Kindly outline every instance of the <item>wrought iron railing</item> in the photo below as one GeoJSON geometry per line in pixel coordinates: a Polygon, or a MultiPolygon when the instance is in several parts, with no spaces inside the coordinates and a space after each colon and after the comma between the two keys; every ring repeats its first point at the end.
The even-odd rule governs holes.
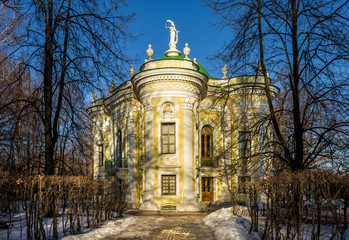
{"type": "Polygon", "coordinates": [[[128,168],[128,159],[126,158],[124,158],[122,162],[123,168],[128,168]]]}
{"type": "Polygon", "coordinates": [[[201,158],[201,167],[210,167],[217,168],[218,166],[218,159],[208,158],[201,158]]]}
{"type": "Polygon", "coordinates": [[[123,158],[117,158],[117,162],[116,160],[117,166],[119,168],[128,168],[128,159],[126,158],[121,159],[123,158]]]}
{"type": "Polygon", "coordinates": [[[110,160],[105,161],[105,170],[107,171],[114,170],[116,166],[115,163],[114,159],[110,160]]]}

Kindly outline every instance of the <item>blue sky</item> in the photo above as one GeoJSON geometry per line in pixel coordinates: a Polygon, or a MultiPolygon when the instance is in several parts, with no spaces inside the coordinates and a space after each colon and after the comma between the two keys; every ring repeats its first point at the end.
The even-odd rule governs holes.
{"type": "Polygon", "coordinates": [[[146,50],[151,43],[154,52],[153,59],[164,56],[164,52],[168,50],[168,46],[170,39],[170,31],[164,27],[167,19],[174,21],[177,30],[179,30],[179,40],[176,48],[182,52],[186,42],[191,50],[189,58],[196,58],[198,62],[206,68],[212,76],[222,78],[221,67],[215,68],[207,58],[212,55],[223,46],[224,40],[228,33],[227,31],[223,31],[217,26],[212,25],[218,21],[217,16],[213,14],[212,10],[205,5],[204,1],[200,0],[126,0],[128,11],[134,11],[137,15],[130,26],[130,30],[135,34],[141,34],[137,40],[128,44],[128,55],[133,58],[137,58],[138,62],[134,64],[137,73],[139,71],[139,67],[144,63],[144,59],[147,59],[146,50]]]}

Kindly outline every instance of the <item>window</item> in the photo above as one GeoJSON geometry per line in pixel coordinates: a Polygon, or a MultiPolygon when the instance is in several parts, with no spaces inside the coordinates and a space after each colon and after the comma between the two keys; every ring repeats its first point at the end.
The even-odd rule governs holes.
{"type": "Polygon", "coordinates": [[[251,155],[251,132],[245,131],[241,131],[243,132],[239,132],[239,153],[241,164],[241,168],[242,174],[246,174],[247,172],[247,164],[248,160],[251,155]]]}
{"type": "Polygon", "coordinates": [[[248,189],[247,184],[251,181],[251,177],[249,176],[239,176],[238,179],[238,192],[241,193],[248,193],[248,189]]]}
{"type": "Polygon", "coordinates": [[[121,161],[122,159],[122,134],[120,129],[118,132],[118,138],[117,136],[118,140],[117,139],[118,143],[117,141],[118,146],[118,153],[117,157],[118,161],[121,161]]]}
{"type": "Polygon", "coordinates": [[[116,161],[117,167],[122,168],[127,168],[128,166],[127,158],[125,156],[123,157],[124,144],[122,134],[122,130],[118,130],[117,135],[117,149],[116,153],[117,153],[116,157],[116,161]]]}
{"type": "Polygon", "coordinates": [[[103,166],[103,145],[99,145],[98,148],[98,152],[99,166],[103,166]]]}
{"type": "Polygon", "coordinates": [[[162,191],[161,195],[176,195],[176,175],[162,175],[161,177],[162,191]]]}
{"type": "Polygon", "coordinates": [[[161,126],[161,153],[164,154],[173,154],[176,152],[175,145],[175,123],[162,123],[161,126]]]}
{"type": "Polygon", "coordinates": [[[202,128],[201,137],[201,143],[202,147],[201,152],[201,156],[207,158],[212,158],[212,136],[213,138],[212,130],[209,126],[205,126],[202,128]]]}
{"type": "Polygon", "coordinates": [[[213,167],[213,132],[210,126],[204,126],[201,131],[201,150],[202,166],[213,167]]]}

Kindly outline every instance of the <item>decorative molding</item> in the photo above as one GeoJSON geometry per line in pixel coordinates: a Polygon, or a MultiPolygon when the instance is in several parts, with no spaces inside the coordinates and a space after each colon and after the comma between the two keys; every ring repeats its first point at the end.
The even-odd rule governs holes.
{"type": "Polygon", "coordinates": [[[257,116],[249,109],[248,108],[245,112],[243,109],[239,109],[237,113],[235,114],[234,118],[235,122],[236,122],[241,125],[242,124],[250,125],[253,121],[254,118],[255,120],[257,116]]]}
{"type": "Polygon", "coordinates": [[[221,107],[217,101],[215,104],[211,100],[207,98],[208,99],[204,99],[201,103],[201,109],[203,110],[218,111],[222,111],[222,105],[221,107]]]}
{"type": "Polygon", "coordinates": [[[197,120],[199,119],[199,104],[197,100],[194,104],[193,108],[194,112],[194,115],[197,120]]]}
{"type": "Polygon", "coordinates": [[[128,105],[122,105],[118,107],[120,108],[113,109],[112,115],[112,119],[114,120],[119,118],[123,116],[127,117],[134,118],[137,111],[137,107],[132,105],[126,104],[128,105]]]}
{"type": "Polygon", "coordinates": [[[210,167],[200,167],[200,171],[203,172],[207,173],[204,175],[204,174],[201,175],[202,177],[207,175],[207,176],[211,177],[212,176],[207,174],[209,172],[213,172],[213,173],[217,172],[221,172],[222,171],[221,169],[217,167],[218,168],[210,167]]]}
{"type": "Polygon", "coordinates": [[[153,99],[151,98],[145,98],[144,100],[143,98],[143,103],[146,111],[152,110],[154,105],[153,99]]]}
{"type": "Polygon", "coordinates": [[[227,117],[226,115],[224,120],[223,118],[223,121],[221,125],[223,131],[228,132],[231,130],[231,122],[232,120],[231,115],[227,115],[227,117]]]}
{"type": "MultiPolygon", "coordinates": [[[[244,86],[242,89],[240,85],[239,88],[241,89],[237,90],[232,90],[231,93],[232,96],[240,95],[243,96],[266,96],[266,94],[265,90],[262,86],[256,85],[258,86],[244,86]]],[[[273,96],[274,97],[275,97],[278,91],[278,89],[272,86],[271,85],[271,89],[270,89],[273,96]]]]}
{"type": "Polygon", "coordinates": [[[183,67],[183,61],[161,61],[159,62],[155,62],[153,66],[155,68],[173,67],[183,67]]]}
{"type": "Polygon", "coordinates": [[[179,105],[177,101],[175,99],[168,97],[169,98],[164,98],[159,101],[157,105],[157,111],[161,117],[166,119],[170,119],[176,116],[176,115],[179,111],[179,105]]]}
{"type": "Polygon", "coordinates": [[[206,87],[207,77],[201,73],[198,72],[191,69],[183,68],[161,68],[159,69],[154,69],[151,71],[145,71],[138,74],[132,79],[134,86],[139,90],[142,86],[153,82],[172,81],[178,81],[191,83],[196,85],[201,88],[206,87]]]}
{"type": "Polygon", "coordinates": [[[179,164],[159,164],[155,167],[160,168],[181,168],[181,165],[179,164]]]}
{"type": "MultiPolygon", "coordinates": [[[[219,132],[220,130],[220,125],[218,125],[213,121],[216,119],[210,118],[206,118],[200,122],[200,135],[201,133],[201,128],[202,130],[203,126],[208,125],[212,127],[214,132],[212,133],[214,134],[219,132]]],[[[218,137],[217,140],[218,142],[218,137]]]]}
{"type": "Polygon", "coordinates": [[[118,91],[114,93],[112,93],[112,95],[104,101],[104,103],[106,107],[110,112],[111,110],[116,108],[123,104],[131,104],[137,99],[135,99],[131,88],[124,88],[126,89],[121,89],[118,91]]]}
{"type": "Polygon", "coordinates": [[[200,94],[200,92],[197,87],[193,86],[191,83],[187,83],[176,81],[172,82],[159,82],[151,83],[145,86],[145,87],[141,89],[141,93],[143,93],[151,91],[158,89],[181,89],[196,93],[196,94],[200,94]]]}
{"type": "Polygon", "coordinates": [[[195,100],[194,98],[190,98],[187,97],[183,98],[183,108],[189,110],[193,110],[194,102],[195,104],[195,100]]]}

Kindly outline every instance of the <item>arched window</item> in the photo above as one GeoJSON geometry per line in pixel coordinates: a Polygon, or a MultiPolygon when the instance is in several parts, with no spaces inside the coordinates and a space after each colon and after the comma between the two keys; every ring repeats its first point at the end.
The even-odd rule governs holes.
{"type": "Polygon", "coordinates": [[[201,160],[202,166],[210,167],[214,167],[213,164],[213,131],[211,127],[209,126],[204,126],[201,131],[201,160]]]}

